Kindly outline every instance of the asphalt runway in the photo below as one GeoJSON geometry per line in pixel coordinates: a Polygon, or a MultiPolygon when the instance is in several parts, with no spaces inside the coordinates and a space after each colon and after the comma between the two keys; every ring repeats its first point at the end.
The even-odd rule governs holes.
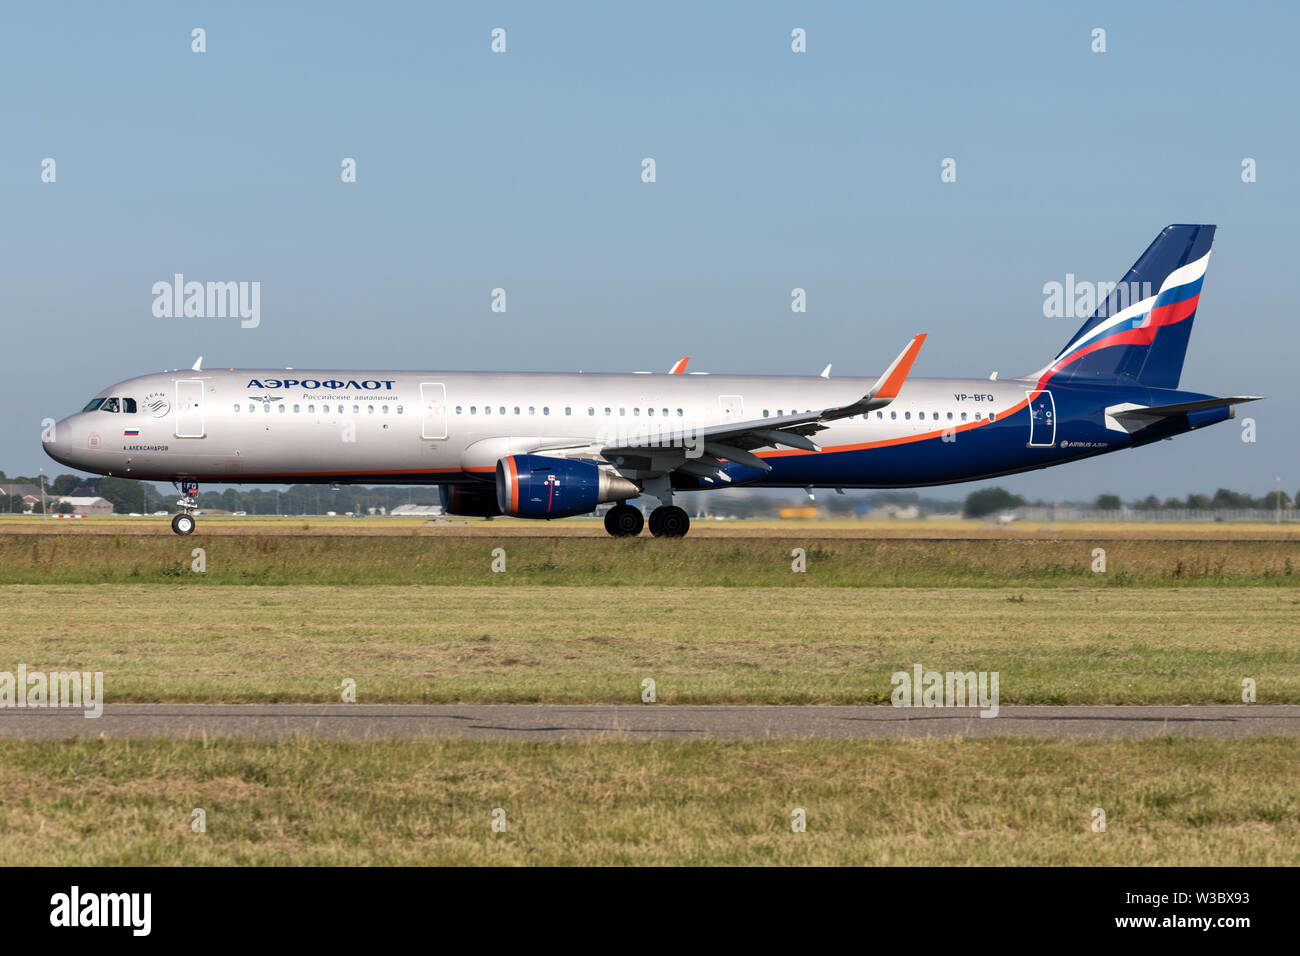
{"type": "Polygon", "coordinates": [[[1021,736],[1060,738],[1139,738],[1165,735],[1230,739],[1269,735],[1300,735],[1300,705],[1136,706],[1003,706],[996,717],[980,718],[978,710],[955,708],[896,708],[888,706],[678,705],[493,705],[107,704],[101,717],[85,718],[80,711],[37,709],[0,709],[0,739],[56,739],[108,737],[236,737],[271,739],[304,736],[326,739],[365,740],[440,736],[500,740],[555,740],[603,737],[632,739],[899,738],[1021,736]]]}

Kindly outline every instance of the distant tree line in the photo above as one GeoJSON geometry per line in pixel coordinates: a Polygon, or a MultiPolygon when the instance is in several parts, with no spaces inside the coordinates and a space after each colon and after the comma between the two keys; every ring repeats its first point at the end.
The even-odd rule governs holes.
{"type": "MultiPolygon", "coordinates": [[[[1279,504],[1284,509],[1292,507],[1294,500],[1284,492],[1272,491],[1258,497],[1221,488],[1211,495],[1193,493],[1182,499],[1175,497],[1162,499],[1154,495],[1131,501],[1130,508],[1154,511],[1166,509],[1225,510],[1260,509],[1275,510],[1279,504]]],[[[998,486],[972,492],[965,500],[963,512],[967,517],[982,517],[1007,511],[1028,504],[1024,498],[998,486]]],[[[1100,510],[1121,510],[1124,504],[1119,495],[1104,493],[1097,496],[1091,507],[1100,510]]]]}
{"type": "MultiPolygon", "coordinates": [[[[370,508],[391,510],[401,504],[435,505],[440,501],[438,487],[368,486],[295,485],[287,489],[229,488],[223,491],[199,491],[198,506],[202,509],[269,515],[280,514],[369,513],[370,508]]],[[[115,477],[90,477],[62,474],[45,480],[46,499],[51,513],[58,513],[58,504],[63,496],[98,496],[111,502],[116,513],[151,513],[155,511],[172,511],[179,494],[172,486],[115,477]]],[[[0,513],[14,513],[23,510],[22,496],[0,495],[0,513]]],[[[0,470],[0,481],[40,486],[40,477],[7,476],[0,470]]],[[[34,510],[40,514],[39,502],[34,510]]]]}

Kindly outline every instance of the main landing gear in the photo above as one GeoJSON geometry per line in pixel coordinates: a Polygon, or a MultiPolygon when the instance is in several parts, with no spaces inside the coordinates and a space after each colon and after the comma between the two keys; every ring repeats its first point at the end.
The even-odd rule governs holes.
{"type": "Polygon", "coordinates": [[[604,521],[606,531],[611,535],[617,537],[632,537],[641,533],[644,525],[644,519],[640,510],[621,502],[607,512],[604,521]]]}
{"type": "Polygon", "coordinates": [[[182,536],[192,534],[197,526],[194,515],[197,510],[198,483],[193,481],[184,481],[180,483],[181,497],[177,500],[176,505],[183,510],[172,517],[171,526],[174,533],[182,536]]]}
{"type": "Polygon", "coordinates": [[[649,518],[649,526],[652,534],[658,537],[680,538],[685,536],[689,530],[690,524],[689,517],[685,510],[679,507],[670,505],[660,507],[653,510],[649,518]]]}
{"type": "MultiPolygon", "coordinates": [[[[670,505],[656,508],[651,512],[649,519],[649,529],[654,536],[675,538],[686,536],[690,526],[689,516],[682,508],[670,505]]],[[[607,513],[604,520],[606,532],[616,537],[632,537],[641,533],[646,522],[640,510],[621,502],[607,513]]]]}
{"type": "Polygon", "coordinates": [[[670,476],[666,472],[649,476],[642,481],[642,494],[657,499],[660,505],[652,511],[649,517],[649,527],[652,534],[657,537],[678,538],[685,536],[689,530],[690,521],[686,511],[672,504],[673,492],[670,476]]]}

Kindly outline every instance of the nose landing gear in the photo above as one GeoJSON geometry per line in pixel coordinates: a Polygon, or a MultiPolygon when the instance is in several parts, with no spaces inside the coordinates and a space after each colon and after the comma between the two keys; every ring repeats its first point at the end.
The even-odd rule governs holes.
{"type": "Polygon", "coordinates": [[[197,510],[198,483],[193,481],[182,481],[180,485],[181,496],[176,503],[182,510],[172,518],[171,525],[173,532],[179,535],[188,535],[194,532],[196,525],[194,515],[197,510]]]}

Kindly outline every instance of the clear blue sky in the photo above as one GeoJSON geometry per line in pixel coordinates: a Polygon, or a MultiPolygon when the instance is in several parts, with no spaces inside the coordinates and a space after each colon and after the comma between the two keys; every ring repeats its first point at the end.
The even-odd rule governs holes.
{"type": "Polygon", "coordinates": [[[1264,494],[1279,474],[1288,493],[1300,488],[1294,293],[1300,153],[1294,44],[1300,16],[1289,4],[1009,4],[280,4],[276,3],[7,4],[0,12],[0,263],[5,413],[0,421],[0,466],[10,474],[60,470],[40,452],[39,420],[67,415],[108,382],[205,358],[206,365],[457,369],[658,370],[689,353],[693,369],[741,373],[877,374],[916,330],[931,333],[914,375],[1019,375],[1045,365],[1081,322],[1043,317],[1043,284],[1071,273],[1088,280],[1116,280],[1167,222],[1214,222],[1220,226],[1182,384],[1215,394],[1257,393],[1258,442],[1244,445],[1234,422],[1149,448],[999,482],[1031,497],[1086,499],[1098,493],[1181,495],[1222,485],[1264,494]],[[261,281],[261,327],[243,330],[235,320],[154,318],[150,286],[178,271],[192,279],[261,281]],[[490,289],[507,289],[508,313],[489,312],[490,289]],[[790,312],[792,287],[807,289],[808,313],[790,312]],[[357,159],[358,183],[340,182],[342,158],[357,159]],[[957,159],[958,182],[940,183],[942,158],[957,159]],[[507,53],[489,52],[492,28],[507,30],[507,53]],[[790,52],[792,28],[806,29],[808,53],[790,52]],[[1258,161],[1258,183],[1241,182],[1242,158],[1258,161]],[[207,53],[191,53],[191,28],[206,29],[207,53]],[[1090,52],[1092,28],[1107,30],[1107,53],[1090,52]],[[42,158],[57,160],[57,183],[40,182],[42,158]],[[641,183],[641,159],[657,160],[657,183],[641,183]]]}

